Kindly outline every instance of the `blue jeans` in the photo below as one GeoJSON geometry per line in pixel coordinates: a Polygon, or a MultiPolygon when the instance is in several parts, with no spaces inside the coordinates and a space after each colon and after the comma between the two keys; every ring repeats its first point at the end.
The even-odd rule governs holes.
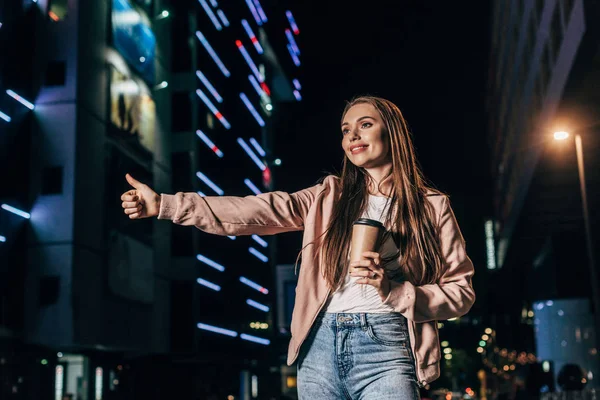
{"type": "Polygon", "coordinates": [[[315,322],[307,339],[303,344],[298,363],[297,383],[299,400],[359,399],[369,400],[373,399],[382,400],[400,399],[405,400],[416,400],[420,399],[406,318],[400,314],[394,313],[377,314],[373,313],[321,313],[315,322]]]}

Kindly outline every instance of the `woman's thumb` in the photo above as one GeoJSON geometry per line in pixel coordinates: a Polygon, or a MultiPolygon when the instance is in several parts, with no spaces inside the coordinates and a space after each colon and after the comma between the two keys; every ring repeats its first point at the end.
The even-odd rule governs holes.
{"type": "Polygon", "coordinates": [[[127,172],[126,177],[126,179],[129,184],[134,188],[137,189],[141,189],[141,186],[143,186],[143,184],[135,179],[129,174],[127,172]]]}

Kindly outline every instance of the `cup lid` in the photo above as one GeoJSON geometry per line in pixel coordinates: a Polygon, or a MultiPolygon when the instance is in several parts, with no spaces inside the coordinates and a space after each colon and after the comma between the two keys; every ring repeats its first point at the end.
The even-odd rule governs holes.
{"type": "Polygon", "coordinates": [[[376,227],[382,229],[384,228],[383,224],[380,221],[366,218],[360,218],[354,222],[354,225],[364,225],[376,227]]]}

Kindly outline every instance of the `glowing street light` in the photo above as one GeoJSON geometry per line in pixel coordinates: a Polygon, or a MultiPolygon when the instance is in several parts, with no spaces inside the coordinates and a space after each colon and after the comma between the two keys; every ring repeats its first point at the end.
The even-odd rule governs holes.
{"type": "Polygon", "coordinates": [[[566,140],[569,136],[569,133],[564,131],[558,131],[554,133],[554,139],[558,141],[566,140]]]}

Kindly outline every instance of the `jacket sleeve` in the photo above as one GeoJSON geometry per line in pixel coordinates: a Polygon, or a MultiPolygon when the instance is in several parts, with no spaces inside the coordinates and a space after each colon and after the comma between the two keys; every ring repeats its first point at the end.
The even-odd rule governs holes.
{"type": "Polygon", "coordinates": [[[205,232],[220,235],[248,235],[253,234],[268,235],[304,229],[304,221],[314,200],[326,182],[291,194],[283,192],[272,192],[246,197],[218,196],[202,197],[196,193],[184,193],[180,192],[173,195],[161,194],[161,204],[158,219],[170,219],[176,224],[187,226],[192,225],[205,232]]]}
{"type": "Polygon", "coordinates": [[[441,246],[446,265],[446,269],[438,283],[416,286],[407,281],[401,282],[391,282],[391,290],[384,303],[392,306],[395,310],[414,322],[420,323],[435,320],[445,320],[464,315],[469,311],[475,300],[475,295],[471,281],[474,274],[474,267],[465,250],[465,243],[447,197],[442,200],[440,220],[440,234],[441,246]]]}

